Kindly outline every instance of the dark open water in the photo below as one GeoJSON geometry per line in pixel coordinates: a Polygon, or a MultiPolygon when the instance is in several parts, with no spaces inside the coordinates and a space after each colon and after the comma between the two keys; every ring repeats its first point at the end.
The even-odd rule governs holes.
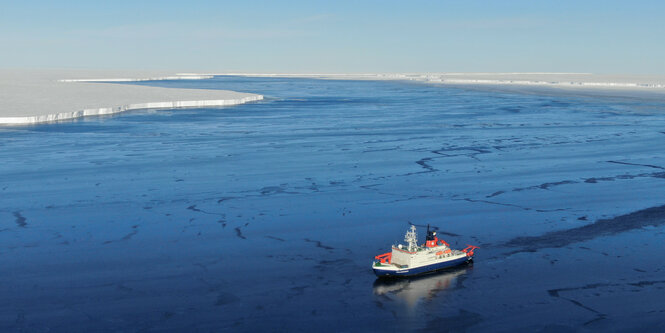
{"type": "Polygon", "coordinates": [[[665,102],[552,95],[522,95],[393,82],[219,77],[210,80],[150,82],[141,84],[238,90],[266,94],[266,101],[224,108],[141,111],[46,125],[0,129],[0,331],[39,332],[108,331],[139,332],[168,331],[514,331],[544,331],[665,330],[665,102]],[[479,245],[474,265],[435,275],[390,283],[376,282],[370,267],[373,257],[403,238],[409,222],[439,226],[452,246],[479,245]]]}

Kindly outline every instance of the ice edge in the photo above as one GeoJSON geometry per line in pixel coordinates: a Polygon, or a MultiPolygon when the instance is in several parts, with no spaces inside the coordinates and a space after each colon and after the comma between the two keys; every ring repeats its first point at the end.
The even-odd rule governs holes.
{"type": "MultiPolygon", "coordinates": [[[[446,77],[456,75],[479,76],[486,75],[490,76],[501,75],[591,75],[590,73],[566,73],[532,72],[526,73],[515,72],[511,73],[455,73],[433,74],[401,74],[397,73],[387,74],[372,74],[368,73],[356,74],[289,74],[267,73],[216,73],[196,74],[200,75],[225,76],[260,77],[290,77],[344,79],[408,80],[413,81],[440,84],[463,85],[512,85],[535,86],[572,87],[593,88],[615,88],[638,89],[665,89],[665,83],[661,82],[652,83],[640,82],[602,82],[567,80],[560,81],[546,80],[511,79],[455,78],[446,77]]],[[[196,75],[193,73],[187,73],[187,75],[196,75]]]]}
{"type": "Polygon", "coordinates": [[[0,117],[0,125],[25,125],[52,122],[90,116],[94,116],[115,114],[131,110],[148,109],[163,109],[199,107],[224,106],[228,106],[237,105],[264,99],[263,95],[254,95],[236,99],[210,100],[183,101],[155,102],[141,103],[124,105],[116,107],[94,108],[70,112],[33,116],[0,117]]]}
{"type": "Polygon", "coordinates": [[[651,83],[618,82],[592,82],[570,81],[550,81],[528,80],[502,80],[480,79],[453,79],[431,78],[416,78],[415,80],[434,83],[451,84],[476,84],[499,85],[526,85],[549,86],[554,86],[605,87],[628,88],[651,88],[660,89],[665,88],[665,84],[651,83]]]}

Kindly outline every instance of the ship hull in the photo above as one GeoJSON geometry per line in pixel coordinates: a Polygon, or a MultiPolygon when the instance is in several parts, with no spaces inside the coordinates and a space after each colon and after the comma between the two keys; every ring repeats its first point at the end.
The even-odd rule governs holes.
{"type": "Polygon", "coordinates": [[[472,257],[468,257],[464,257],[455,259],[447,261],[416,267],[397,270],[391,269],[385,269],[374,267],[373,268],[374,273],[379,277],[406,277],[424,274],[464,264],[472,260],[472,257]]]}

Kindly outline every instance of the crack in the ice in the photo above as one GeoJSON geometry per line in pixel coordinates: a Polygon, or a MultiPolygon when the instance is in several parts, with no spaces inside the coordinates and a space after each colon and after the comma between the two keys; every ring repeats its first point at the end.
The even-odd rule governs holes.
{"type": "Polygon", "coordinates": [[[548,294],[552,297],[559,298],[568,301],[574,305],[596,314],[596,318],[595,318],[584,323],[583,326],[585,326],[597,321],[604,319],[608,316],[590,307],[585,305],[578,301],[571,298],[565,297],[560,295],[560,292],[576,290],[591,289],[599,287],[610,286],[617,286],[618,284],[597,283],[580,287],[572,288],[566,288],[554,289],[548,290],[548,294]]]}
{"type": "MultiPolygon", "coordinates": [[[[644,177],[661,178],[665,178],[665,172],[655,172],[653,173],[643,173],[635,175],[626,174],[614,176],[602,177],[581,178],[584,183],[596,183],[602,181],[627,180],[644,177]]],[[[565,181],[550,182],[537,185],[519,188],[515,188],[510,191],[514,192],[518,192],[527,190],[542,189],[548,190],[552,187],[562,185],[579,184],[581,181],[567,180],[563,180],[565,181]]],[[[487,198],[495,197],[506,193],[506,191],[500,190],[485,196],[487,198]]],[[[657,166],[641,165],[639,166],[647,166],[655,168],[661,168],[657,166]]]]}
{"type": "Polygon", "coordinates": [[[243,235],[240,227],[237,227],[234,229],[236,233],[236,236],[242,239],[246,239],[247,238],[243,235]]]}
{"type": "Polygon", "coordinates": [[[328,250],[334,250],[334,248],[329,246],[324,245],[320,242],[322,241],[312,240],[305,238],[304,241],[312,243],[316,243],[315,244],[316,247],[328,250]]]}
{"type": "Polygon", "coordinates": [[[103,242],[104,245],[116,242],[124,241],[128,241],[129,240],[135,235],[138,233],[138,225],[133,225],[132,228],[133,229],[132,231],[121,238],[117,240],[110,240],[103,242]]]}
{"type": "Polygon", "coordinates": [[[593,283],[575,287],[571,287],[559,288],[547,290],[548,294],[553,297],[562,297],[559,293],[571,291],[586,290],[594,289],[604,287],[610,287],[633,286],[641,287],[646,286],[651,286],[657,284],[665,284],[665,280],[643,280],[643,281],[620,283],[593,283]]]}
{"type": "Polygon", "coordinates": [[[14,211],[13,214],[15,218],[15,223],[16,223],[18,227],[24,228],[27,226],[26,219],[21,213],[20,211],[14,211]]]}
{"type": "Polygon", "coordinates": [[[499,191],[497,191],[491,194],[486,196],[486,198],[489,198],[500,195],[506,192],[502,190],[499,191]]]}
{"type": "MultiPolygon", "coordinates": [[[[529,211],[534,209],[526,207],[525,207],[513,204],[496,202],[485,200],[481,200],[468,198],[465,198],[461,199],[451,199],[454,200],[462,200],[475,203],[479,203],[477,202],[484,203],[498,205],[504,206],[513,207],[529,211]]],[[[546,211],[541,211],[544,212],[546,211]]]]}
{"type": "Polygon", "coordinates": [[[430,153],[435,154],[440,156],[438,157],[426,157],[419,160],[414,163],[418,164],[426,171],[405,174],[410,175],[424,173],[441,171],[428,163],[432,162],[435,159],[442,158],[458,156],[466,156],[475,160],[479,161],[479,159],[475,156],[481,154],[491,153],[491,151],[483,148],[473,147],[464,147],[446,148],[445,147],[435,150],[431,150],[430,153]],[[464,150],[471,151],[475,151],[475,153],[450,154],[446,154],[445,152],[464,151],[464,150]]]}
{"type": "Polygon", "coordinates": [[[515,188],[511,191],[518,192],[526,190],[539,189],[549,190],[550,187],[562,185],[573,184],[579,183],[578,181],[568,180],[563,180],[565,181],[551,182],[545,183],[538,185],[521,188],[515,188]]]}
{"type": "Polygon", "coordinates": [[[201,213],[211,215],[220,216],[224,218],[225,216],[226,218],[226,214],[222,213],[217,213],[205,211],[201,209],[197,208],[197,205],[192,205],[186,208],[189,210],[190,210],[201,213]]]}
{"type": "Polygon", "coordinates": [[[605,161],[608,163],[612,163],[626,165],[638,166],[642,166],[652,168],[654,168],[658,169],[665,170],[665,168],[659,166],[647,164],[641,164],[625,162],[617,161],[609,160],[611,161],[605,161]]]}
{"type": "Polygon", "coordinates": [[[234,199],[236,197],[223,197],[217,200],[217,202],[218,204],[228,200],[234,199]]]}
{"type": "Polygon", "coordinates": [[[473,147],[457,147],[453,148],[443,148],[436,150],[435,150],[431,152],[433,153],[448,157],[453,156],[466,155],[466,156],[482,154],[491,153],[491,151],[486,149],[487,148],[473,147]],[[465,150],[474,151],[477,153],[473,154],[444,154],[444,152],[463,151],[465,150]]]}
{"type": "Polygon", "coordinates": [[[435,158],[424,158],[417,161],[416,160],[416,164],[420,165],[423,169],[428,170],[424,172],[434,172],[439,171],[439,170],[429,165],[428,162],[432,161],[435,158]]]}

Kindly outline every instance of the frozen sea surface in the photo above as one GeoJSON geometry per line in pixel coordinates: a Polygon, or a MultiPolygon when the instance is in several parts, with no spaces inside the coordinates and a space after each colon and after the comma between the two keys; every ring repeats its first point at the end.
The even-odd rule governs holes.
{"type": "Polygon", "coordinates": [[[206,80],[149,82],[139,84],[248,91],[266,95],[263,102],[225,108],[138,111],[116,116],[0,130],[0,331],[120,331],[129,332],[164,331],[506,331],[665,330],[665,109],[665,102],[568,96],[560,94],[514,94],[397,82],[225,77],[206,80]],[[480,245],[473,265],[422,278],[389,282],[376,281],[370,267],[373,257],[402,239],[409,223],[438,225],[453,246],[480,245]]]}

